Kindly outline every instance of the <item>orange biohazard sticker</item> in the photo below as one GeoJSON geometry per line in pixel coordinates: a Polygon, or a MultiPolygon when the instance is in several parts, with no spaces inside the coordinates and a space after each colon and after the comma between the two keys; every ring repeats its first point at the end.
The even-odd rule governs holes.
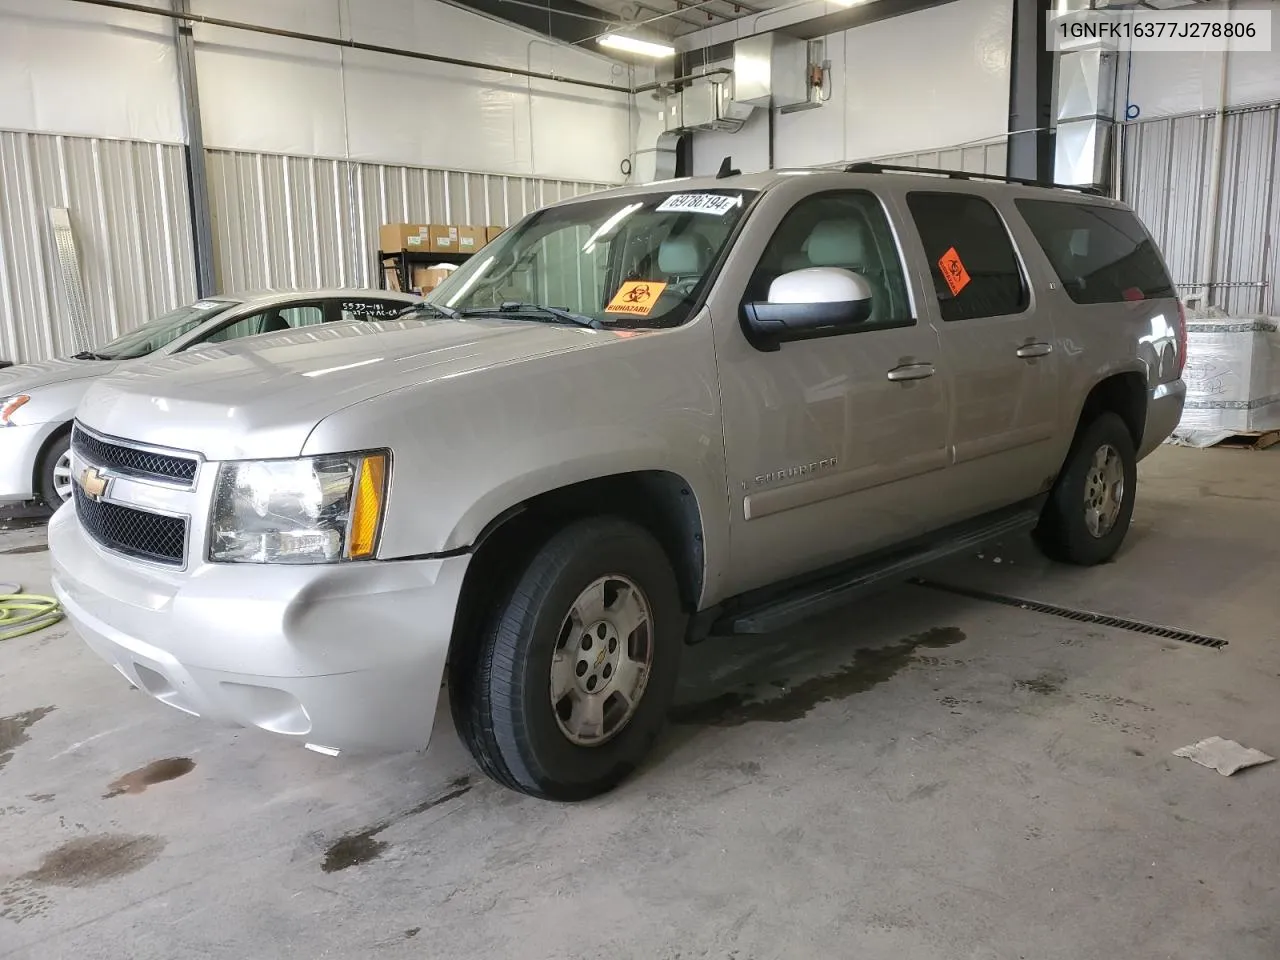
{"type": "Polygon", "coordinates": [[[938,263],[942,276],[953,296],[958,295],[969,283],[971,279],[964,266],[955,248],[951,247],[939,258],[938,263]]]}
{"type": "Polygon", "coordinates": [[[629,281],[622,284],[606,308],[606,313],[648,316],[653,310],[660,296],[667,286],[666,282],[636,281],[629,281]]]}

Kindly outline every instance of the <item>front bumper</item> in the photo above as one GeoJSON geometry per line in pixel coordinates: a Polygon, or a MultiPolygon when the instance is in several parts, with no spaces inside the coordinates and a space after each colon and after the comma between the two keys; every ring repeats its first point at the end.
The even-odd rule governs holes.
{"type": "Polygon", "coordinates": [[[1186,383],[1181,379],[1156,386],[1152,391],[1148,401],[1146,420],[1142,441],[1137,456],[1140,461],[1158,448],[1174,431],[1181,419],[1186,399],[1186,383]]]}
{"type": "Polygon", "coordinates": [[[430,737],[459,595],[469,558],[298,566],[206,565],[181,573],[122,558],[100,548],[81,528],[70,503],[58,510],[49,526],[54,590],[72,624],[92,649],[141,690],[181,711],[218,721],[259,728],[325,749],[425,749],[430,737]]]}
{"type": "Polygon", "coordinates": [[[48,428],[44,423],[34,425],[0,426],[0,503],[25,501],[34,498],[33,481],[36,460],[41,447],[48,435],[48,428]]]}

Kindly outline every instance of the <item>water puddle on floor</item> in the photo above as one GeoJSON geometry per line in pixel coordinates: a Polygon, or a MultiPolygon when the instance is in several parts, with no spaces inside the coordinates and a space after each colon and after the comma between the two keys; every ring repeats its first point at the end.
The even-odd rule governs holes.
{"type": "Polygon", "coordinates": [[[329,873],[339,871],[377,859],[389,845],[386,841],[378,840],[378,835],[394,824],[462,796],[474,788],[470,776],[461,776],[449,782],[446,792],[421,803],[399,815],[388,819],[364,830],[344,835],[328,847],[322,865],[323,872],[329,873]]]}
{"type": "Polygon", "coordinates": [[[887,681],[912,660],[914,652],[920,648],[945,648],[962,642],[967,636],[956,627],[936,627],[884,647],[858,650],[852,662],[830,673],[810,678],[790,686],[775,682],[783,691],[777,696],[758,699],[748,692],[728,691],[708,700],[676,706],[669,714],[675,724],[710,726],[735,726],[751,722],[787,722],[801,718],[820,703],[844,699],[887,681]]]}
{"type": "Polygon", "coordinates": [[[108,792],[102,796],[104,800],[126,794],[134,795],[143,793],[149,786],[173,780],[185,775],[195,768],[195,762],[188,758],[168,758],[151,762],[145,766],[120,777],[108,785],[108,792]]]}
{"type": "Polygon", "coordinates": [[[28,728],[57,708],[53,706],[43,706],[5,717],[0,717],[0,770],[14,757],[16,748],[29,741],[28,728]]]}

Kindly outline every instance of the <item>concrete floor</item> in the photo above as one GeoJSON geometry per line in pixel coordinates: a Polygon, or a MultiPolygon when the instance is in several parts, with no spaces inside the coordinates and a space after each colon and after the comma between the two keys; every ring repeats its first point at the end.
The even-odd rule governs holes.
{"type": "MultiPolygon", "coordinates": [[[[1280,565],[1280,452],[1161,450],[1145,463],[1132,533],[1118,562],[1088,571],[1050,567],[1019,541],[932,570],[936,579],[1196,630],[1231,641],[1220,651],[906,586],[782,637],[699,646],[688,654],[678,717],[649,766],[612,796],[576,807],[536,803],[479,777],[444,719],[427,755],[332,761],[253,732],[214,729],[133,693],[62,625],[0,648],[0,851],[0,958],[155,958],[488,957],[764,960],[856,957],[860,960],[1116,960],[1273,960],[1280,955],[1280,835],[1276,815],[1280,762],[1227,777],[1171,755],[1172,749],[1217,734],[1280,755],[1276,580],[1280,565]]],[[[40,526],[0,533],[0,576],[43,590],[49,569],[40,526]]]]}

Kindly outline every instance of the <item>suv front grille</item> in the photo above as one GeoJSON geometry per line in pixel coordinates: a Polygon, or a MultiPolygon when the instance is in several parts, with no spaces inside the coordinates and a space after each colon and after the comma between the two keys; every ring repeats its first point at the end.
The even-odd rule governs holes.
{"type": "Polygon", "coordinates": [[[184,562],[187,526],[185,519],[160,515],[110,502],[91,500],[76,483],[73,488],[77,515],[84,530],[105,547],[124,554],[169,565],[179,566],[184,562]]]}
{"type": "Polygon", "coordinates": [[[193,486],[199,462],[194,459],[142,450],[101,439],[84,431],[78,425],[73,429],[72,446],[76,453],[88,461],[101,467],[145,479],[157,479],[167,482],[193,486]]]}

